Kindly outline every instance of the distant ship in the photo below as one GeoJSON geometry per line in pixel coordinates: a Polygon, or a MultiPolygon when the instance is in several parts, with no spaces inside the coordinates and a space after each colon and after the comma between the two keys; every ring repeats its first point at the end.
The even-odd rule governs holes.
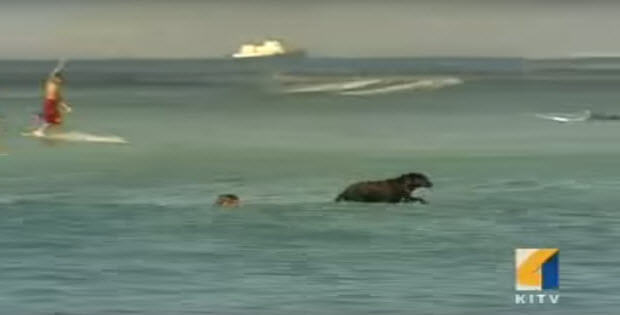
{"type": "Polygon", "coordinates": [[[305,51],[298,49],[292,49],[287,47],[283,45],[281,41],[272,39],[268,39],[259,44],[246,44],[242,45],[236,53],[232,54],[232,58],[257,58],[272,57],[295,56],[305,56],[305,51]]]}

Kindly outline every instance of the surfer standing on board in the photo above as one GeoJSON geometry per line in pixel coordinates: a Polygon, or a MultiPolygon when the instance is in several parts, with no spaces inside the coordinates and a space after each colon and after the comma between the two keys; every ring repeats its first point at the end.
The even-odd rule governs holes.
{"type": "Polygon", "coordinates": [[[62,107],[63,112],[70,113],[72,108],[64,101],[62,93],[62,87],[64,80],[60,69],[57,67],[45,82],[44,91],[43,111],[41,116],[42,122],[38,128],[32,132],[33,135],[38,136],[44,136],[46,131],[50,128],[62,124],[62,117],[60,109],[62,107]]]}

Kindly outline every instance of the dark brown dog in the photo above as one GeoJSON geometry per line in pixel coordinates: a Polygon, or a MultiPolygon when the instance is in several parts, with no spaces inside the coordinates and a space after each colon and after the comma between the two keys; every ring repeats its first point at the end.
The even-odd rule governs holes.
{"type": "Polygon", "coordinates": [[[223,207],[238,207],[240,204],[240,200],[238,196],[233,194],[222,194],[224,195],[219,195],[216,201],[215,200],[215,205],[223,207]]]}
{"type": "Polygon", "coordinates": [[[381,202],[387,203],[410,202],[420,202],[426,205],[427,201],[421,198],[410,196],[415,189],[422,187],[431,188],[433,185],[425,175],[418,173],[409,173],[396,178],[377,181],[371,181],[355,183],[346,188],[334,201],[381,202]]]}

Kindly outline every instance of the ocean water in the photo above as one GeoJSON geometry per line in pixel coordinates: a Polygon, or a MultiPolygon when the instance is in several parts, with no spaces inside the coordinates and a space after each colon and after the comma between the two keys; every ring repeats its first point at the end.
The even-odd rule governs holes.
{"type": "Polygon", "coordinates": [[[617,203],[620,190],[620,122],[555,123],[537,118],[535,113],[590,111],[620,113],[620,72],[583,68],[547,68],[516,59],[311,59],[239,62],[228,60],[153,60],[69,61],[66,94],[75,111],[66,118],[64,130],[126,137],[131,145],[117,145],[40,141],[19,136],[40,109],[40,85],[54,61],[0,61],[0,153],[0,213],[0,309],[3,314],[594,314],[614,314],[620,305],[618,274],[620,219],[617,203]],[[514,249],[538,247],[560,248],[560,302],[556,305],[514,305],[514,249]],[[383,205],[333,202],[333,198],[351,182],[392,177],[412,171],[426,173],[436,186],[426,194],[430,204],[383,205]],[[218,193],[237,193],[244,205],[233,210],[211,206],[218,193]]]}

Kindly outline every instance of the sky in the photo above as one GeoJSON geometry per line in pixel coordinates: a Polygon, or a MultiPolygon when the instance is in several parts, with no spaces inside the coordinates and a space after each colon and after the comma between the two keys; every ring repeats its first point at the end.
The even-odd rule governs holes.
{"type": "Polygon", "coordinates": [[[620,42],[615,35],[620,26],[620,1],[534,0],[336,0],[207,0],[203,1],[193,0],[0,0],[0,59],[111,58],[190,58],[223,57],[232,53],[243,43],[274,37],[286,40],[291,45],[306,49],[310,56],[359,57],[471,56],[552,57],[566,57],[576,55],[620,55],[620,42]]]}

